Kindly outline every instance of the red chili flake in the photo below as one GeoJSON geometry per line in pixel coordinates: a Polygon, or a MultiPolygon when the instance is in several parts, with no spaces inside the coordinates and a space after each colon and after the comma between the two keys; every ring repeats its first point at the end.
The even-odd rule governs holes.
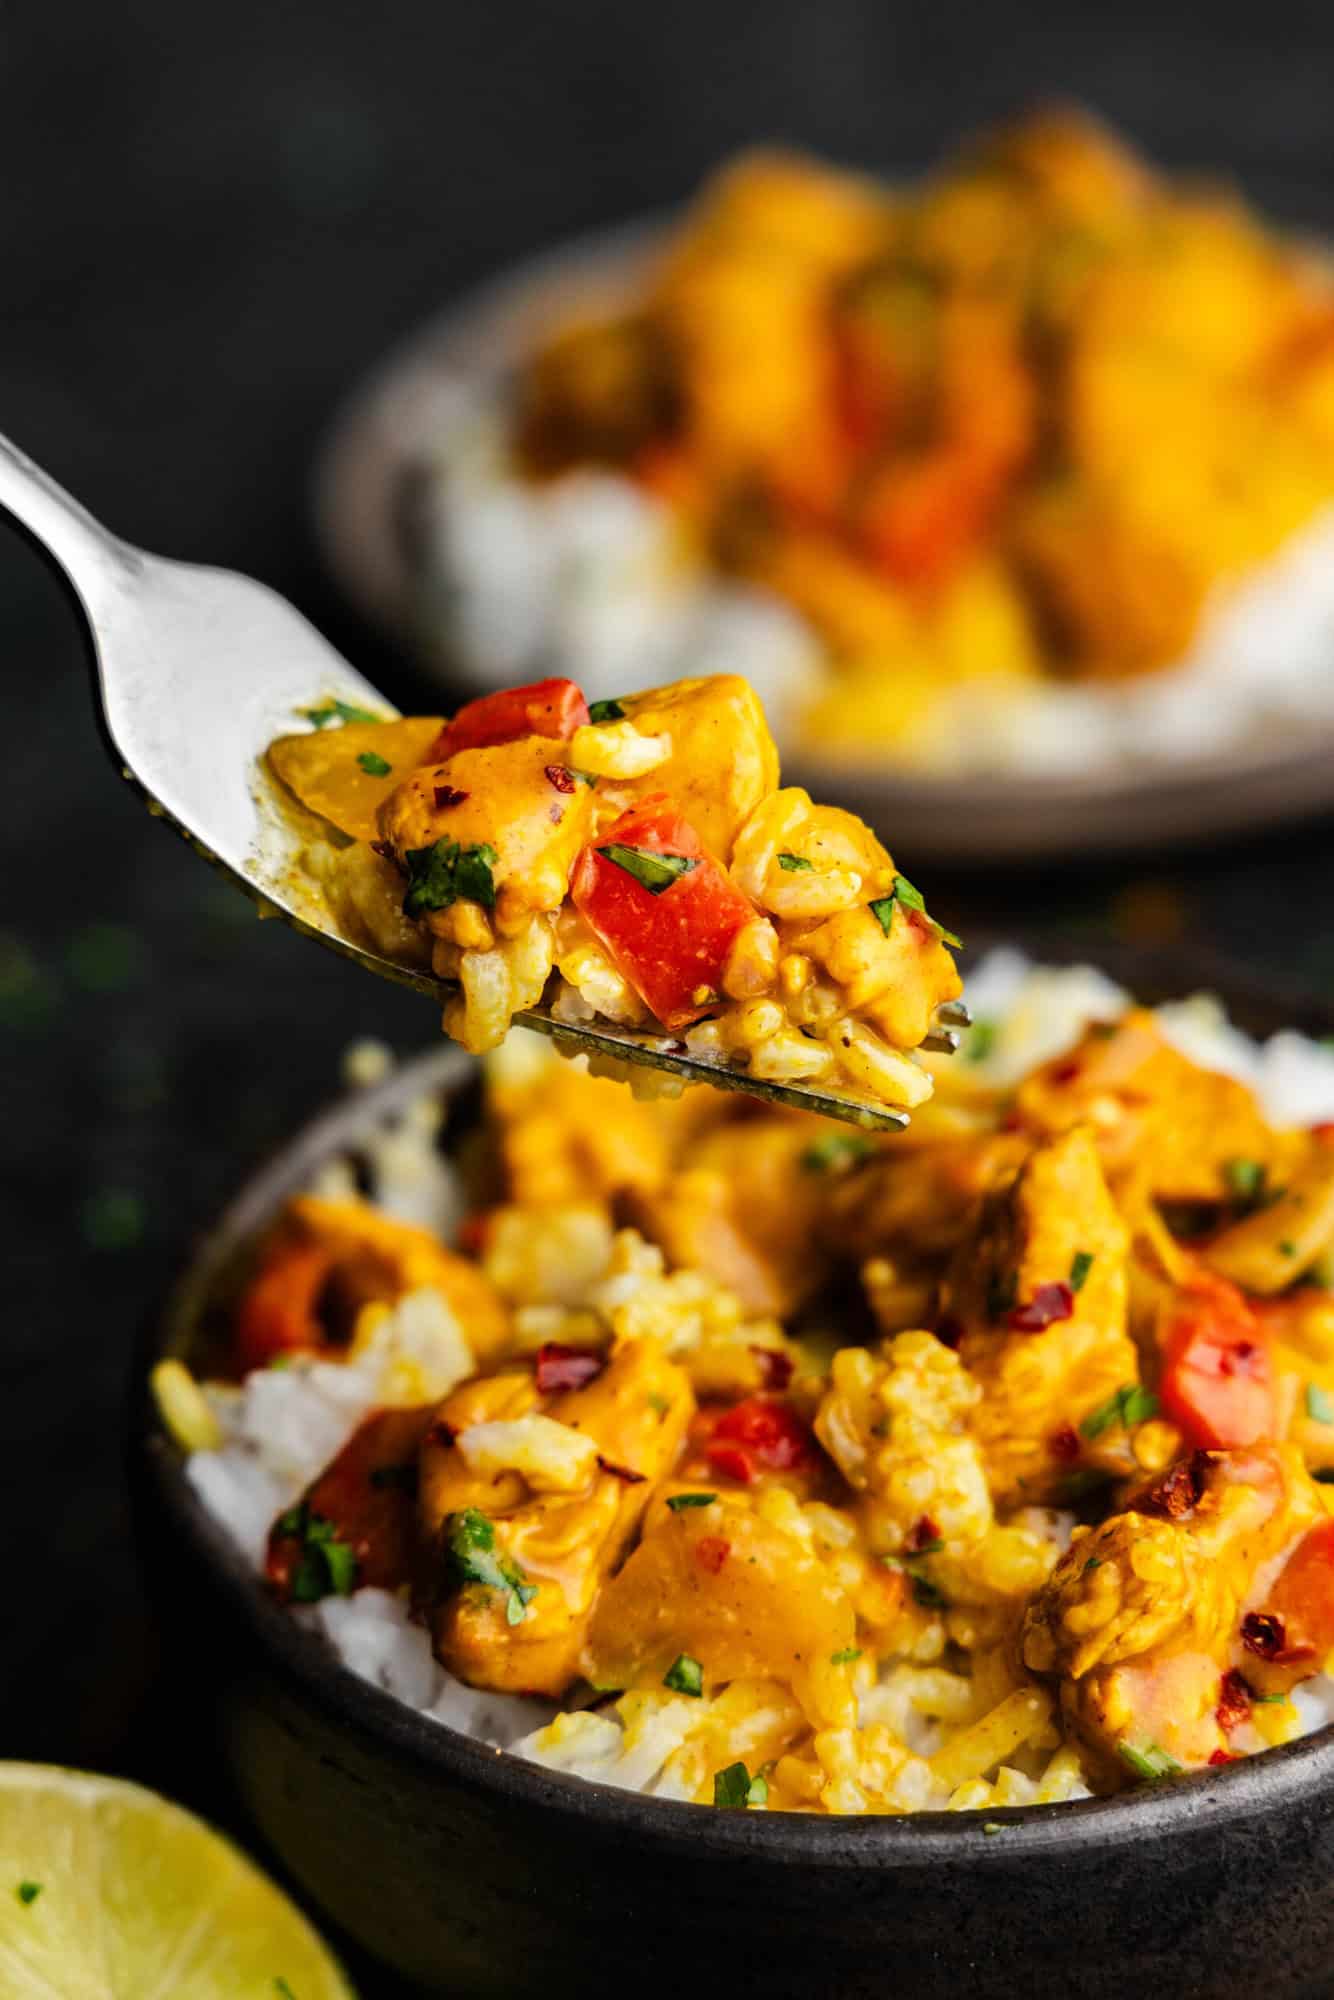
{"type": "Polygon", "coordinates": [[[761,1465],[770,1470],[787,1471],[807,1461],[813,1454],[813,1441],[807,1427],[793,1409],[783,1401],[755,1395],[731,1407],[716,1425],[711,1453],[721,1445],[740,1445],[761,1465]]]}
{"type": "Polygon", "coordinates": [[[562,794],[573,794],[576,789],[576,782],[572,774],[566,767],[556,764],[545,766],[545,776],[553,787],[562,794]]]}
{"type": "Polygon", "coordinates": [[[923,1514],[910,1530],[906,1540],[906,1551],[910,1554],[915,1554],[939,1544],[942,1538],[939,1526],[932,1517],[923,1514]]]}
{"type": "Polygon", "coordinates": [[[471,795],[467,792],[448,784],[437,784],[434,789],[434,803],[437,810],[445,810],[461,804],[471,795]]]}
{"type": "Polygon", "coordinates": [[[750,1350],[758,1361],[763,1388],[779,1394],[787,1388],[793,1373],[793,1363],[790,1357],[783,1352],[757,1345],[751,1345],[750,1350]]]}
{"type": "Polygon", "coordinates": [[[1283,1620],[1274,1613],[1249,1613],[1242,1621],[1241,1634],[1243,1643],[1249,1651],[1266,1660],[1274,1660],[1284,1652],[1286,1644],[1286,1629],[1283,1620]]]}
{"type": "Polygon", "coordinates": [[[1023,1116],[1017,1107],[1008,1111],[1001,1120],[999,1130],[1004,1133],[1015,1133],[1023,1128],[1023,1116]]]}
{"type": "Polygon", "coordinates": [[[1242,1376],[1248,1377],[1268,1372],[1268,1352],[1261,1344],[1243,1340],[1233,1347],[1216,1349],[1219,1376],[1227,1377],[1242,1376]]]}
{"type": "Polygon", "coordinates": [[[963,1321],[954,1314],[946,1314],[938,1320],[935,1330],[936,1336],[943,1344],[952,1349],[958,1348],[965,1331],[963,1321]]]}
{"type": "Polygon", "coordinates": [[[1131,1504],[1134,1511],[1149,1515],[1157,1515],[1170,1520],[1179,1520],[1191,1513],[1201,1497],[1203,1490],[1203,1470],[1207,1468],[1207,1455],[1197,1453],[1189,1460],[1178,1462],[1136,1496],[1131,1504]],[[1205,1467],[1201,1468],[1198,1460],[1205,1458],[1205,1467]]]}
{"type": "Polygon", "coordinates": [[[610,1460],[599,1453],[597,1461],[601,1470],[629,1485],[641,1483],[645,1481],[647,1475],[610,1460]]]}
{"type": "Polygon", "coordinates": [[[538,1349],[535,1367],[536,1386],[541,1394],[549,1394],[581,1388],[601,1373],[605,1365],[605,1357],[599,1352],[548,1341],[538,1349]]]}
{"type": "Polygon", "coordinates": [[[1051,1069],[1048,1074],[1049,1083],[1060,1085],[1073,1081],[1081,1073],[1082,1065],[1079,1060],[1068,1060],[1051,1069]]]}
{"type": "Polygon", "coordinates": [[[1072,1462],[1081,1456],[1081,1445],[1079,1435],[1072,1425],[1067,1423],[1052,1433],[1048,1440],[1048,1448],[1052,1456],[1062,1462],[1072,1462]]]}
{"type": "Polygon", "coordinates": [[[716,1575],[720,1572],[731,1551],[731,1543],[722,1537],[706,1536],[699,1539],[695,1546],[695,1556],[699,1564],[709,1572],[716,1575]]]}
{"type": "Polygon", "coordinates": [[[1007,1317],[1007,1324],[1011,1329],[1021,1331],[1041,1331],[1051,1324],[1071,1318],[1074,1312],[1074,1292],[1066,1281],[1053,1281],[1039,1286],[1028,1303],[1011,1309],[1007,1317]]]}
{"type": "Polygon", "coordinates": [[[1251,1691],[1243,1676],[1236,1670],[1230,1670],[1222,1676],[1219,1701],[1215,1713],[1220,1728],[1228,1734],[1249,1720],[1251,1713],[1251,1691]]]}
{"type": "Polygon", "coordinates": [[[492,1217],[488,1211],[478,1211],[464,1220],[458,1231],[457,1246],[466,1255],[479,1256],[484,1250],[491,1231],[492,1217]]]}
{"type": "Polygon", "coordinates": [[[757,1475],[755,1465],[749,1454],[739,1445],[723,1442],[710,1444],[707,1448],[706,1457],[712,1469],[743,1484],[753,1483],[757,1475]]]}
{"type": "Polygon", "coordinates": [[[1219,1747],[1209,1756],[1208,1763],[1212,1766],[1220,1766],[1229,1764],[1234,1761],[1240,1761],[1239,1755],[1219,1747]]]}

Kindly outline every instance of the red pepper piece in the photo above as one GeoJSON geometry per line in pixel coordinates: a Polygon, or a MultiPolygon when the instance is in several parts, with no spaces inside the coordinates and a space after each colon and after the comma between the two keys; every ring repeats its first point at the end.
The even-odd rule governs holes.
{"type": "Polygon", "coordinates": [[[606,1365],[606,1358],[601,1352],[549,1342],[539,1347],[535,1367],[535,1381],[540,1394],[552,1394],[581,1388],[600,1374],[606,1365]]]}
{"type": "Polygon", "coordinates": [[[750,1478],[755,1477],[755,1465],[774,1471],[790,1471],[808,1462],[814,1454],[813,1440],[807,1426],[787,1404],[758,1395],[736,1404],[718,1421],[706,1454],[718,1470],[726,1470],[717,1455],[739,1448],[751,1462],[750,1478]]]}
{"type": "Polygon", "coordinates": [[[700,1538],[695,1545],[695,1554],[697,1562],[710,1573],[718,1575],[731,1552],[731,1543],[722,1537],[706,1536],[700,1538]]]}
{"type": "Polygon", "coordinates": [[[1199,1274],[1179,1302],[1165,1330],[1163,1372],[1159,1393],[1164,1415],[1180,1429],[1189,1444],[1215,1448],[1241,1447],[1275,1435],[1276,1419],[1271,1359],[1264,1325],[1237,1288],[1224,1280],[1199,1274]]]}
{"type": "Polygon", "coordinates": [[[668,798],[654,794],[623,815],[580,855],[571,880],[571,898],[629,983],[668,1030],[676,1033],[708,1013],[721,999],[723,972],[737,934],[756,913],[668,798]],[[612,846],[685,859],[691,866],[663,888],[649,888],[604,851],[612,846]]]}
{"type": "Polygon", "coordinates": [[[463,706],[445,726],[429,752],[426,762],[443,762],[462,750],[493,746],[535,735],[566,741],[591,718],[582,691],[568,678],[552,678],[491,694],[463,706]]]}

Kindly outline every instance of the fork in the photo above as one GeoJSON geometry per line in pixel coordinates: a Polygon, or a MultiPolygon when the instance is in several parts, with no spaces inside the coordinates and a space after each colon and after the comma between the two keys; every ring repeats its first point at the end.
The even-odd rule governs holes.
{"type": "MultiPolygon", "coordinates": [[[[263,754],[275,737],[291,732],[294,717],[334,701],[390,719],[394,707],[274,590],[238,573],[153,556],[115,537],[6,438],[0,435],[0,503],[69,587],[87,628],[104,736],[116,766],[156,815],[261,907],[373,973],[445,1001],[450,990],[429,974],[386,958],[340,928],[300,864],[298,838],[288,825],[268,778],[263,754]]],[[[778,1083],[700,1061],[664,1037],[564,1023],[541,1004],[515,1017],[569,1049],[674,1073],[688,1080],[740,1091],[871,1128],[896,1129],[908,1124],[907,1113],[797,1082],[778,1083]]],[[[923,1048],[953,1052],[969,1019],[961,1002],[941,1006],[923,1048]]]]}

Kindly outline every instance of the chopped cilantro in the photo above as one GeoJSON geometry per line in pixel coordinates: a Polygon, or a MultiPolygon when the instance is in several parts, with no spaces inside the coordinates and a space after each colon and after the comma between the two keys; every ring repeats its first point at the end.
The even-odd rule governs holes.
{"type": "Polygon", "coordinates": [[[703,1693],[703,1676],[701,1663],[690,1655],[682,1653],[676,1658],[663,1677],[663,1685],[676,1692],[690,1697],[700,1697],[703,1693]]]}
{"type": "Polygon", "coordinates": [[[805,857],[788,852],[783,852],[778,854],[777,858],[780,868],[787,872],[801,872],[812,871],[813,863],[805,857]]]}
{"type": "Polygon", "coordinates": [[[1142,1750],[1122,1741],[1118,1748],[1122,1759],[1136,1776],[1143,1780],[1159,1780],[1179,1773],[1183,1768],[1177,1760],[1153,1743],[1142,1750]]]}
{"type": "Polygon", "coordinates": [[[471,1583],[505,1593],[507,1622],[513,1626],[524,1621],[528,1606],[537,1593],[537,1586],[527,1582],[516,1565],[496,1553],[494,1527],[489,1518],[476,1509],[468,1508],[447,1517],[445,1543],[449,1567],[458,1583],[471,1583]]]}
{"type": "Polygon", "coordinates": [[[274,1980],[275,1992],[280,1996],[280,2000],[296,2000],[296,1996],[292,1988],[283,1976],[279,1975],[274,1980]]]}
{"type": "Polygon", "coordinates": [[[1280,1252],[1284,1257],[1293,1258],[1298,1254],[1297,1246],[1290,1238],[1279,1241],[1278,1247],[1280,1252]]]}
{"type": "Polygon", "coordinates": [[[1250,1158],[1238,1157],[1227,1161],[1223,1168],[1223,1176],[1229,1192],[1237,1202],[1250,1204],[1258,1203],[1262,1196],[1267,1175],[1267,1169],[1262,1163],[1250,1158]]]}
{"type": "Polygon", "coordinates": [[[830,1663],[837,1665],[847,1664],[855,1661],[861,1657],[862,1649],[855,1647],[846,1647],[830,1655],[830,1663]]]}
{"type": "Polygon", "coordinates": [[[301,1554],[291,1579],[291,1596],[296,1603],[312,1603],[330,1595],[349,1596],[356,1585],[358,1565],[355,1550],[338,1539],[336,1524],[311,1510],[307,1502],[302,1501],[279,1518],[274,1529],[275,1536],[296,1538],[302,1545],[301,1554]]]}
{"type": "Polygon", "coordinates": [[[962,940],[930,917],[926,910],[923,896],[902,874],[895,876],[893,887],[887,896],[870,902],[869,907],[887,938],[891,934],[895,903],[920,915],[937,939],[958,949],[962,947],[962,940]]]}
{"type": "Polygon", "coordinates": [[[19,1902],[25,1906],[31,1905],[42,1892],[42,1884],[29,1880],[24,1880],[17,1885],[16,1894],[19,1902]]]}
{"type": "Polygon", "coordinates": [[[381,718],[357,706],[335,699],[318,708],[299,711],[317,730],[322,729],[335,720],[345,723],[377,723],[381,718]]]}
{"type": "Polygon", "coordinates": [[[1286,1702],[1288,1698],[1284,1692],[1257,1693],[1252,1691],[1249,1697],[1253,1706],[1286,1702]]]}
{"type": "Polygon", "coordinates": [[[1313,1382],[1308,1382],[1305,1392],[1305,1405],[1307,1413],[1313,1421],[1323,1424],[1334,1424],[1334,1400],[1324,1388],[1313,1382]]]}
{"type": "Polygon", "coordinates": [[[964,1046],[965,1061],[981,1064],[991,1054],[998,1035],[998,1027],[995,1021],[980,1018],[972,1024],[964,1046]]]}
{"type": "Polygon", "coordinates": [[[825,1172],[845,1169],[864,1158],[871,1149],[867,1139],[844,1133],[832,1133],[817,1140],[803,1150],[798,1159],[802,1168],[811,1172],[825,1172]]]}
{"type": "Polygon", "coordinates": [[[597,725],[622,719],[626,713],[619,699],[609,698],[593,702],[589,709],[590,722],[597,725]]]}
{"type": "Polygon", "coordinates": [[[1083,1567],[1083,1574],[1086,1574],[1102,1565],[1103,1559],[1095,1556],[1088,1558],[1083,1567]]]}
{"type": "Polygon", "coordinates": [[[393,766],[377,752],[370,750],[358,754],[357,762],[362,771],[371,776],[381,778],[390,774],[393,766]]]}
{"type": "Polygon", "coordinates": [[[1094,1253],[1081,1250],[1075,1253],[1070,1267],[1069,1282],[1072,1290],[1077,1293],[1081,1290],[1095,1261],[1094,1253]]]}
{"type": "Polygon", "coordinates": [[[656,1392],[650,1392],[646,1399],[650,1408],[660,1417],[664,1417],[669,1413],[671,1406],[669,1400],[656,1392]]]}
{"type": "Polygon", "coordinates": [[[570,775],[576,782],[581,783],[590,789],[596,787],[598,783],[598,776],[573,766],[567,766],[570,775]]]}
{"type": "Polygon", "coordinates": [[[488,842],[462,848],[458,842],[443,836],[428,847],[407,851],[405,857],[409,881],[403,904],[404,914],[413,917],[452,906],[459,899],[473,900],[488,909],[495,907],[496,893],[492,870],[499,856],[488,842]]]}
{"type": "Polygon", "coordinates": [[[613,843],[596,849],[600,855],[624,870],[654,895],[659,895],[681,877],[695,869],[699,863],[696,858],[654,851],[645,848],[613,843]]]}
{"type": "Polygon", "coordinates": [[[768,1787],[766,1779],[759,1773],[752,1779],[745,1763],[738,1761],[714,1774],[714,1803],[716,1807],[744,1809],[749,1806],[759,1806],[767,1803],[768,1787]]]}
{"type": "Polygon", "coordinates": [[[1095,1440],[1115,1424],[1127,1429],[1135,1424],[1149,1420],[1158,1413],[1159,1404],[1157,1396],[1136,1383],[1124,1384],[1104,1403],[1085,1416],[1079,1427],[1081,1435],[1089,1441],[1095,1440]]]}
{"type": "Polygon", "coordinates": [[[673,1511],[679,1511],[701,1507],[713,1504],[717,1498],[717,1494],[713,1492],[687,1492],[668,1497],[667,1506],[673,1511]]]}
{"type": "Polygon", "coordinates": [[[942,1537],[936,1536],[917,1543],[908,1553],[914,1558],[941,1552],[945,1548],[945,1543],[942,1537]]]}

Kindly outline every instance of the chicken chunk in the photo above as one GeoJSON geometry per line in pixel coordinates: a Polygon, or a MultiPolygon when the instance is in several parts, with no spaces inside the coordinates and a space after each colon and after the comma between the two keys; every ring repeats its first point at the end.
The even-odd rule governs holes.
{"type": "Polygon", "coordinates": [[[1085,1742],[1113,1766],[1139,1771],[1157,1753],[1178,1765],[1202,1765],[1227,1752],[1227,1712],[1221,1678],[1243,1658],[1243,1607],[1273,1572],[1274,1559],[1292,1549],[1325,1512],[1320,1494],[1292,1446],[1262,1445],[1231,1452],[1199,1452],[1171,1467],[1098,1528],[1080,1530],[1025,1614],[1021,1640],[1022,1662],[1032,1673],[1058,1678],[1065,1714],[1085,1742]]]}
{"type": "Polygon", "coordinates": [[[725,867],[740,829],[754,809],[778,786],[779,755],[755,692],[740,675],[719,675],[683,681],[622,698],[620,706],[641,736],[669,738],[671,755],[642,778],[615,786],[615,796],[628,804],[645,792],[667,794],[706,847],[725,867]]]}
{"type": "Polygon", "coordinates": [[[946,1289],[946,1314],[958,1332],[960,1357],[984,1392],[971,1421],[998,1505],[1060,1498],[1079,1462],[1111,1455],[1110,1464],[1128,1472],[1136,1462],[1125,1454],[1124,1427],[1112,1416],[1103,1423],[1111,1399],[1133,1390],[1139,1379],[1139,1360],[1126,1328],[1128,1231],[1107,1189],[1090,1129],[1078,1126],[1034,1148],[1011,1187],[990,1197],[975,1237],[960,1244],[946,1289]]]}
{"type": "Polygon", "coordinates": [[[1104,1167],[1114,1177],[1134,1169],[1147,1177],[1149,1191],[1161,1200],[1218,1202],[1229,1196],[1229,1165],[1241,1159],[1272,1171],[1289,1156],[1292,1141],[1269,1128],[1252,1093],[1235,1079],[1197,1067],[1168,1044],[1148,1010],[1132,1009],[1115,1025],[1095,1024],[1073,1051],[1042,1066],[1023,1082],[1017,1096],[1017,1114],[1024,1127],[1052,1136],[1085,1121],[1095,1130],[1104,1167]]]}
{"type": "Polygon", "coordinates": [[[367,1417],[294,1508],[286,1510],[271,1529],[266,1565],[269,1584],[283,1601],[307,1602],[334,1592],[341,1594],[363,1586],[395,1590],[416,1567],[416,1499],[418,1449],[435,1412],[429,1407],[380,1410],[367,1417]]]}
{"type": "Polygon", "coordinates": [[[464,1384],[441,1404],[421,1452],[420,1522],[427,1547],[429,1616],[436,1655],[447,1669],[472,1685],[558,1696],[575,1680],[598,1589],[623,1555],[658,1481],[673,1465],[694,1405],[688,1379],[653,1340],[627,1340],[616,1347],[604,1368],[596,1355],[584,1357],[592,1377],[550,1398],[542,1391],[543,1357],[535,1374],[518,1369],[464,1384]]]}
{"type": "Polygon", "coordinates": [[[1334,1240],[1334,1148],[1317,1140],[1286,1174],[1283,1186],[1254,1211],[1220,1231],[1200,1252],[1205,1264],[1250,1293],[1269,1295],[1288,1289],[1334,1240]]]}

